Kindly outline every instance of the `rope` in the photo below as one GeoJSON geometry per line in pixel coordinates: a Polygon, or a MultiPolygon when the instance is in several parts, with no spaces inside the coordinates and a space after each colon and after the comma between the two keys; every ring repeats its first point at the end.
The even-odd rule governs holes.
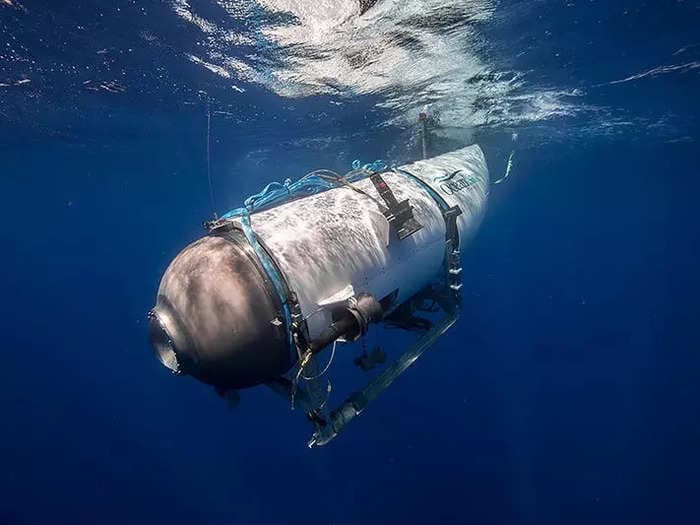
{"type": "Polygon", "coordinates": [[[517,133],[513,133],[512,136],[513,148],[508,158],[507,163],[506,169],[504,175],[499,179],[493,182],[493,185],[500,184],[508,179],[512,170],[514,154],[515,154],[515,144],[517,143],[518,135],[517,133]]]}

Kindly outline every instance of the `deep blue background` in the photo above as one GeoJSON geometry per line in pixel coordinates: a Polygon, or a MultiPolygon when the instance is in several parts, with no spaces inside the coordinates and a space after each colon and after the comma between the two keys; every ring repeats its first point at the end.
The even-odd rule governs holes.
{"type": "MultiPolygon", "coordinates": [[[[210,214],[204,181],[202,112],[180,107],[170,110],[111,105],[103,134],[75,129],[60,135],[15,126],[0,148],[3,205],[0,220],[3,357],[0,368],[0,523],[228,523],[371,524],[698,523],[700,408],[698,322],[700,239],[696,205],[700,190],[697,112],[698,75],[692,74],[652,78],[621,91],[594,89],[590,102],[623,105],[632,117],[668,107],[685,123],[678,137],[658,137],[653,128],[609,136],[584,133],[571,122],[548,123],[546,129],[521,129],[514,176],[495,189],[483,227],[465,255],[464,315],[458,324],[331,446],[310,451],[304,445],[309,430],[304,420],[265,388],[243,393],[241,406],[233,412],[205,386],[169,375],[152,356],[146,340],[145,313],[151,308],[161,272],[181,247],[203,233],[199,224],[210,214]]],[[[278,105],[271,95],[253,90],[249,97],[272,115],[243,129],[215,120],[214,169],[220,208],[232,207],[269,180],[295,176],[320,166],[344,170],[351,159],[381,157],[406,138],[403,130],[361,128],[352,104],[338,111],[336,125],[352,127],[352,138],[289,145],[294,130],[287,127],[268,137],[278,105]]],[[[689,21],[679,15],[649,48],[630,46],[646,59],[630,58],[631,73],[657,63],[656,50],[687,42],[689,21]]],[[[590,84],[621,77],[595,53],[577,62],[576,75],[590,84]]],[[[484,144],[494,175],[502,171],[509,134],[480,130],[476,138],[484,144]]],[[[646,41],[644,20],[658,22],[662,14],[642,20],[628,32],[633,42],[646,41]]],[[[360,378],[346,354],[338,363],[345,378],[360,378]]],[[[324,100],[298,101],[295,114],[306,115],[324,100]]],[[[611,27],[597,34],[612,50],[619,48],[611,27]]],[[[549,64],[535,75],[565,77],[559,64],[549,64]]],[[[318,130],[299,117],[298,133],[318,136],[318,130]]],[[[412,149],[399,147],[401,161],[411,159],[412,149]]],[[[383,339],[388,350],[406,339],[383,339]]],[[[555,12],[547,20],[553,27],[563,23],[555,12]]]]}

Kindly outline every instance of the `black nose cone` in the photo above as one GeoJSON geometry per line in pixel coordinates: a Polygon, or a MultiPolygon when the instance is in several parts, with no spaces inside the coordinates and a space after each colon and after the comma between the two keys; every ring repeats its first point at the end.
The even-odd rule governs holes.
{"type": "Polygon", "coordinates": [[[191,375],[204,382],[221,388],[243,388],[255,385],[278,376],[288,370],[293,364],[286,337],[286,331],[280,301],[243,235],[234,230],[224,237],[214,236],[205,237],[185,248],[173,261],[164,274],[159,288],[157,302],[149,317],[149,331],[151,343],[158,359],[168,368],[175,372],[191,375]]]}

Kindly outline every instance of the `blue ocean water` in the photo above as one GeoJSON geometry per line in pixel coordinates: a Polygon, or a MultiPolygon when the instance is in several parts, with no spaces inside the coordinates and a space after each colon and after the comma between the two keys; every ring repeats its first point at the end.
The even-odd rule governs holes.
{"type": "MultiPolygon", "coordinates": [[[[0,523],[99,523],[482,524],[697,523],[700,474],[700,361],[697,324],[700,251],[700,229],[696,215],[699,176],[700,3],[696,1],[578,1],[400,0],[316,2],[284,0],[48,1],[0,0],[0,151],[3,336],[0,376],[0,523]],[[503,173],[517,132],[513,169],[508,180],[494,189],[480,233],[464,252],[464,300],[461,321],[335,441],[321,449],[307,450],[308,422],[265,388],[244,391],[235,411],[204,385],[168,374],[149,350],[146,321],[163,270],[182,247],[203,234],[201,222],[211,217],[205,155],[207,100],[212,114],[211,166],[218,212],[233,208],[270,181],[297,178],[319,166],[346,172],[354,159],[406,162],[419,158],[418,113],[426,107],[431,114],[430,152],[437,154],[475,142],[483,146],[494,179],[503,173]]],[[[361,377],[346,354],[332,372],[343,378],[361,377]]],[[[407,338],[376,339],[391,352],[407,338]]]]}

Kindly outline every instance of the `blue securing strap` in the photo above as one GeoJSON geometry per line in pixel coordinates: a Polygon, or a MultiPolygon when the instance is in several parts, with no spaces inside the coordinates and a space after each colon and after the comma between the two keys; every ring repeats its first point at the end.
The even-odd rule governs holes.
{"type": "Polygon", "coordinates": [[[291,328],[292,319],[290,306],[287,295],[287,290],[282,277],[267,252],[261,245],[252,227],[249,213],[246,212],[239,216],[243,232],[263,267],[265,272],[272,283],[280,300],[283,312],[290,352],[293,362],[296,357],[294,353],[294,343],[291,328]]]}
{"type": "Polygon", "coordinates": [[[438,193],[428,184],[424,181],[418,177],[407,171],[393,166],[393,170],[397,173],[402,174],[415,181],[425,189],[436,202],[440,208],[442,212],[444,212],[450,209],[449,205],[439,193],[438,193]]]}
{"type": "Polygon", "coordinates": [[[267,185],[262,191],[245,199],[244,207],[231,210],[222,216],[221,220],[239,219],[244,234],[261,264],[266,275],[272,283],[281,303],[287,334],[287,338],[292,359],[296,359],[294,339],[292,331],[292,314],[288,296],[289,289],[283,276],[270,256],[260,243],[251,223],[250,217],[251,213],[268,209],[279,204],[331,189],[336,188],[366,177],[368,173],[366,169],[349,173],[343,178],[332,172],[325,170],[318,170],[310,173],[295,182],[287,178],[284,183],[274,182],[267,185]]]}

